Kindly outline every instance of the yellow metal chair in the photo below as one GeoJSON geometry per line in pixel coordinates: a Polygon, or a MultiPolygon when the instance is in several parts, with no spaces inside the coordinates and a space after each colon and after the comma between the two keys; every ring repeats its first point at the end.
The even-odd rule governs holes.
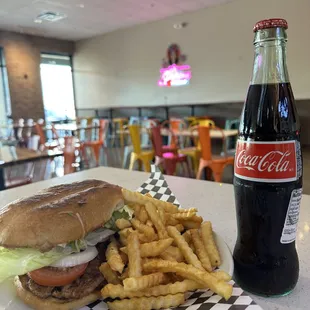
{"type": "Polygon", "coordinates": [[[145,173],[146,172],[150,172],[151,170],[151,162],[154,157],[154,151],[152,150],[142,150],[141,145],[141,141],[140,134],[141,126],[139,125],[129,125],[128,127],[133,147],[133,151],[131,154],[130,161],[129,170],[133,170],[134,165],[137,160],[138,160],[143,163],[145,173]]]}

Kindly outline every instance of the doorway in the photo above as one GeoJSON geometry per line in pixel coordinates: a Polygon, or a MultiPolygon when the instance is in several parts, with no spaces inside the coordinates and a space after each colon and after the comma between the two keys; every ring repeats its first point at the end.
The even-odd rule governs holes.
{"type": "Polygon", "coordinates": [[[67,121],[75,119],[76,115],[74,98],[74,94],[72,70],[71,57],[67,56],[46,54],[41,54],[41,60],[40,69],[42,89],[45,116],[46,122],[52,122],[67,121]]]}

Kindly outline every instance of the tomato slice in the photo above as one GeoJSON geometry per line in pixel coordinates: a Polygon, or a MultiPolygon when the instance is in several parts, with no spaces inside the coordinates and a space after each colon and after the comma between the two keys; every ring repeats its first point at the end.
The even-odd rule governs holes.
{"type": "Polygon", "coordinates": [[[83,264],[68,268],[62,268],[46,267],[32,271],[32,272],[28,273],[29,277],[38,284],[44,286],[63,286],[67,285],[71,283],[78,278],[83,275],[88,265],[88,263],[83,264]]]}

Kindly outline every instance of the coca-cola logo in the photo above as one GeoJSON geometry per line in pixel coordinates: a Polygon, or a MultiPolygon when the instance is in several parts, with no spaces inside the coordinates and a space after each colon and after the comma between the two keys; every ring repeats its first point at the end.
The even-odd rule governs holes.
{"type": "Polygon", "coordinates": [[[296,178],[296,159],[295,142],[291,141],[270,143],[259,143],[238,141],[235,160],[235,175],[242,178],[258,180],[263,180],[270,181],[268,180],[282,181],[294,178],[296,178]]]}
{"type": "Polygon", "coordinates": [[[238,168],[244,168],[249,170],[253,170],[257,169],[260,171],[265,171],[269,172],[273,171],[280,172],[287,171],[289,167],[289,160],[285,160],[287,158],[289,159],[291,153],[287,151],[283,153],[279,151],[272,151],[268,152],[265,156],[249,155],[246,154],[246,150],[242,150],[238,155],[236,160],[236,164],[238,168]]]}

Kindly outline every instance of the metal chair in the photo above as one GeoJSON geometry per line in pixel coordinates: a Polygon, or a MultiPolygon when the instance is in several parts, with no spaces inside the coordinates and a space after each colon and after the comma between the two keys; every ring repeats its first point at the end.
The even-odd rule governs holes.
{"type": "Polygon", "coordinates": [[[222,177],[223,171],[227,164],[234,165],[234,156],[228,156],[226,151],[225,136],[222,129],[215,127],[211,130],[219,130],[222,134],[222,139],[224,148],[223,155],[225,156],[216,156],[212,154],[211,149],[211,141],[210,132],[211,128],[206,126],[198,126],[199,139],[201,147],[201,156],[199,164],[198,173],[197,171],[196,179],[201,179],[202,174],[205,168],[210,168],[213,174],[214,180],[217,182],[222,182],[222,177]]]}

